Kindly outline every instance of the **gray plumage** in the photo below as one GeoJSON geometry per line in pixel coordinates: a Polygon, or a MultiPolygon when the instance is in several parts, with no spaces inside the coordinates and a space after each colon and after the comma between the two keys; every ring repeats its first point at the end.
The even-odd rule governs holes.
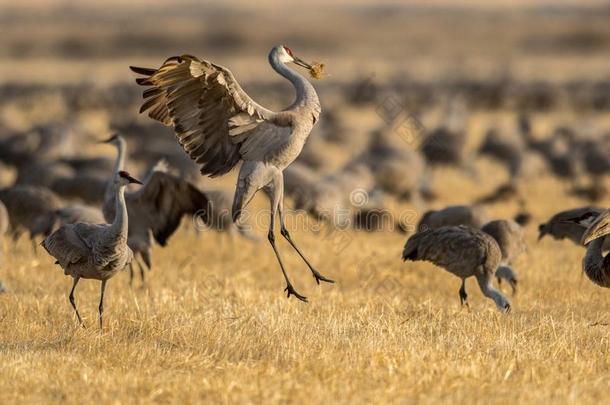
{"type": "Polygon", "coordinates": [[[421,146],[421,152],[428,164],[432,166],[451,166],[464,169],[473,174],[477,173],[466,150],[467,142],[467,119],[466,106],[463,100],[459,98],[452,98],[447,105],[445,118],[445,122],[439,127],[430,132],[423,140],[421,146]]]}
{"type": "MultiPolygon", "coordinates": [[[[167,172],[166,163],[160,162],[149,173],[144,181],[144,185],[134,192],[125,193],[125,199],[130,218],[129,226],[128,244],[136,256],[136,262],[140,268],[140,274],[144,282],[144,266],[150,270],[152,266],[151,258],[153,239],[161,246],[166,246],[169,239],[179,226],[183,216],[187,214],[197,214],[206,218],[209,202],[205,194],[189,183],[167,172]],[[143,264],[138,261],[138,257],[142,258],[143,264]]],[[[124,139],[119,135],[115,135],[103,142],[112,144],[117,147],[117,159],[115,163],[115,172],[123,171],[125,158],[127,153],[124,139]]],[[[112,191],[113,185],[110,181],[106,188],[106,193],[102,210],[106,221],[113,221],[115,212],[115,195],[112,191]]],[[[133,280],[133,268],[130,268],[130,284],[133,280]]]]}
{"type": "Polygon", "coordinates": [[[602,208],[589,206],[585,206],[562,211],[554,215],[546,222],[539,225],[539,240],[543,238],[545,235],[549,235],[558,240],[568,239],[575,244],[580,245],[585,229],[577,223],[571,221],[571,219],[581,217],[586,214],[591,213],[598,215],[603,212],[602,208]]]}
{"type": "Polygon", "coordinates": [[[81,222],[85,223],[96,224],[104,223],[105,219],[102,212],[99,208],[81,204],[71,204],[60,209],[55,212],[59,222],[59,226],[81,222]]]}
{"type": "Polygon", "coordinates": [[[0,199],[5,205],[9,215],[13,237],[16,240],[24,230],[30,232],[30,239],[34,240],[35,236],[47,234],[53,225],[51,214],[56,210],[61,208],[62,204],[60,198],[53,192],[43,187],[18,185],[0,190],[0,199]]]}
{"type": "Polygon", "coordinates": [[[274,46],[267,59],[274,70],[292,83],[296,91],[296,99],[289,107],[279,112],[271,111],[254,102],[243,90],[229,70],[221,66],[187,55],[169,58],[159,69],[131,68],[134,72],[144,75],[136,83],[151,87],[144,92],[145,101],[140,111],[148,111],[148,116],[173,128],[180,144],[188,155],[200,165],[202,174],[216,176],[226,174],[242,160],[232,210],[232,220],[238,221],[244,208],[258,190],[263,189],[270,200],[271,218],[268,238],[276,256],[286,282],[286,293],[302,300],[307,299],[296,291],[289,280],[275,244],[274,227],[276,214],[279,214],[281,233],[306,263],[317,281],[333,281],[323,277],[313,268],[293,242],[284,224],[283,205],[283,170],[297,158],[321,112],[321,108],[315,88],[302,76],[285,65],[291,62],[309,69],[313,67],[294,55],[288,47],[274,46]]]}
{"type": "Polygon", "coordinates": [[[522,159],[524,152],[525,146],[521,137],[509,135],[501,132],[498,128],[493,127],[488,130],[482,143],[479,148],[478,153],[481,155],[490,157],[506,167],[509,175],[513,179],[521,175],[522,159]]]}
{"type": "Polygon", "coordinates": [[[602,213],[598,214],[594,211],[585,212],[580,217],[569,220],[583,227],[585,231],[582,238],[582,242],[587,248],[585,256],[582,263],[584,272],[591,281],[601,287],[610,288],[610,253],[603,257],[602,252],[605,238],[610,232],[610,210],[605,209],[602,213]]]}
{"type": "Polygon", "coordinates": [[[453,206],[449,206],[440,210],[430,210],[423,215],[417,226],[417,230],[420,231],[430,229],[434,229],[445,226],[465,225],[475,228],[481,228],[483,224],[487,221],[487,217],[483,208],[475,205],[471,206],[465,205],[455,205],[453,206]]]}
{"type": "Polygon", "coordinates": [[[20,163],[17,167],[17,177],[14,184],[23,185],[41,186],[50,188],[54,181],[61,178],[70,177],[74,175],[74,170],[67,164],[57,161],[49,162],[36,160],[34,161],[25,161],[20,163]]]}
{"type": "Polygon", "coordinates": [[[82,325],[82,320],[76,306],[73,293],[80,278],[101,280],[101,293],[99,309],[99,316],[100,328],[102,328],[103,304],[104,293],[107,281],[132,262],[133,254],[127,244],[128,224],[128,215],[124,197],[125,187],[130,183],[134,182],[141,183],[122,171],[116,174],[114,181],[115,203],[115,218],[111,224],[91,224],[85,223],[67,224],[62,226],[43,241],[42,245],[64,270],[64,274],[72,277],[74,281],[69,298],[79,321],[82,325]]]}
{"type": "Polygon", "coordinates": [[[425,173],[425,164],[423,158],[392,131],[381,130],[374,133],[365,153],[355,159],[368,166],[375,177],[376,184],[384,191],[397,197],[406,199],[419,197],[420,191],[427,189],[425,173]]]}
{"type": "Polygon", "coordinates": [[[403,260],[420,261],[429,261],[462,279],[462,283],[459,293],[461,304],[467,304],[467,295],[465,289],[465,279],[472,276],[476,278],[483,294],[494,301],[499,310],[506,312],[510,311],[510,303],[506,297],[492,286],[492,279],[501,259],[501,252],[495,240],[489,235],[477,229],[465,226],[451,226],[435,229],[429,229],[412,235],[406,242],[402,256],[403,260]]]}
{"type": "Polygon", "coordinates": [[[373,189],[375,185],[374,176],[369,167],[359,162],[352,163],[329,175],[323,177],[307,186],[303,184],[299,193],[295,195],[295,208],[304,210],[313,216],[335,227],[346,228],[350,226],[354,212],[363,207],[369,201],[369,190],[373,189]]]}
{"type": "Polygon", "coordinates": [[[32,230],[32,234],[37,235],[42,235],[46,237],[63,225],[68,224],[72,224],[80,222],[94,224],[106,223],[101,210],[98,208],[84,205],[75,203],[77,204],[71,204],[54,211],[49,212],[40,218],[32,230]]]}
{"type": "Polygon", "coordinates": [[[518,280],[517,274],[513,268],[514,260],[524,252],[526,248],[524,230],[519,224],[512,220],[506,220],[503,219],[490,221],[480,229],[494,238],[498,244],[501,252],[501,262],[495,274],[499,285],[502,279],[506,280],[510,285],[514,295],[516,292],[518,280]]]}
{"type": "Polygon", "coordinates": [[[102,204],[104,200],[104,191],[107,183],[107,179],[102,177],[98,174],[89,174],[85,172],[74,176],[56,178],[49,186],[51,190],[62,196],[62,198],[73,200],[78,200],[87,204],[102,204]]]}

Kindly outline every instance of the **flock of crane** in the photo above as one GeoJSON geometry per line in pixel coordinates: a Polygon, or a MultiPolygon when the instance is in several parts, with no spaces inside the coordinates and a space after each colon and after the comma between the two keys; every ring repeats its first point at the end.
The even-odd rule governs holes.
{"type": "MultiPolygon", "coordinates": [[[[153,241],[164,247],[184,216],[196,216],[215,229],[237,231],[243,236],[256,239],[240,221],[245,208],[260,189],[268,197],[270,218],[267,237],[285,280],[287,297],[308,301],[292,284],[276,242],[276,220],[281,234],[309,268],[316,283],[335,281],[320,273],[292,237],[286,224],[285,196],[293,198],[296,207],[338,227],[346,226],[345,218],[336,216],[337,207],[346,207],[355,214],[349,223],[370,230],[401,224],[384,223],[382,196],[386,194],[418,203],[435,198],[430,182],[433,166],[453,166],[477,176],[465,146],[464,111],[459,102],[452,104],[444,125],[426,135],[419,150],[407,146],[387,128],[374,133],[365,149],[337,171],[320,178],[315,169],[324,163],[324,146],[307,140],[322,111],[316,90],[306,77],[289,67],[290,62],[320,75],[320,66],[305,62],[284,46],[275,46],[268,55],[271,67],[293,85],[297,96],[292,104],[282,111],[272,111],[251,100],[227,68],[187,55],[169,58],[157,69],[132,67],[138,84],[145,87],[141,109],[152,119],[173,128],[178,146],[196,163],[202,176],[219,177],[239,167],[233,203],[225,191],[213,190],[202,191],[195,182],[174,174],[165,161],[157,162],[141,181],[124,171],[128,157],[126,140],[117,133],[101,143],[116,147],[117,159],[110,165],[104,159],[66,159],[47,162],[42,157],[62,141],[56,136],[61,129],[36,127],[35,146],[27,145],[29,138],[20,135],[0,140],[0,162],[17,168],[16,185],[0,190],[0,235],[10,232],[15,239],[26,230],[33,242],[42,235],[42,246],[74,281],[68,298],[82,324],[73,294],[80,279],[101,280],[99,319],[101,329],[106,282],[124,268],[130,269],[130,285],[137,267],[144,283],[146,269],[150,269],[153,241]],[[379,195],[355,207],[349,193],[356,190],[379,190],[379,195]],[[80,203],[63,204],[63,200],[76,196],[80,203]],[[132,182],[141,186],[135,191],[125,191],[132,182]]],[[[552,137],[542,140],[534,137],[527,115],[519,116],[520,136],[509,136],[491,127],[477,152],[506,166],[511,180],[472,205],[457,205],[425,213],[404,246],[402,260],[428,260],[463,280],[458,294],[462,305],[468,305],[465,280],[474,276],[483,294],[494,301],[499,311],[510,312],[511,302],[493,283],[507,281],[515,295],[519,280],[512,263],[526,250],[523,227],[529,222],[529,214],[522,212],[513,219],[487,220],[482,205],[504,199],[519,198],[519,182],[544,166],[559,178],[571,180],[571,191],[595,200],[605,193],[595,180],[610,171],[608,139],[581,138],[567,128],[559,128],[552,137]],[[577,185],[576,172],[582,168],[594,181],[588,186],[577,185]]],[[[595,284],[610,288],[610,261],[604,257],[606,235],[610,233],[610,211],[589,206],[558,213],[539,227],[540,238],[547,235],[587,246],[582,270],[595,284]]],[[[326,123],[338,141],[346,140],[338,121],[331,116],[326,123]]]]}

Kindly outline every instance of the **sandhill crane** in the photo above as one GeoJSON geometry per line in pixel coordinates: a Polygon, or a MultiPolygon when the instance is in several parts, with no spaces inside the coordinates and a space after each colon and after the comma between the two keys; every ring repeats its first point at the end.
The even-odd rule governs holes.
{"type": "Polygon", "coordinates": [[[478,153],[496,160],[505,166],[511,178],[518,177],[521,173],[522,160],[524,152],[524,143],[521,137],[511,136],[501,132],[497,127],[491,127],[486,133],[485,137],[478,150],[478,153]]]}
{"type": "Polygon", "coordinates": [[[50,184],[49,188],[64,198],[74,200],[79,200],[88,204],[101,204],[104,200],[104,192],[107,182],[107,178],[96,174],[79,173],[78,175],[66,177],[60,177],[56,179],[50,184]]]}
{"type": "Polygon", "coordinates": [[[17,176],[15,180],[15,184],[22,185],[27,185],[42,186],[50,188],[51,184],[59,178],[70,177],[74,175],[74,170],[67,164],[57,161],[30,161],[26,160],[19,163],[17,167],[17,176]]]}
{"type": "Polygon", "coordinates": [[[610,210],[606,209],[599,213],[597,210],[581,211],[575,216],[571,218],[565,218],[563,221],[582,228],[583,232],[581,243],[587,247],[586,253],[582,263],[583,271],[592,282],[602,287],[610,288],[610,262],[608,254],[604,257],[602,253],[604,248],[605,236],[610,233],[610,210]]]}
{"type": "Polygon", "coordinates": [[[574,218],[579,218],[585,215],[589,216],[594,213],[598,215],[602,213],[604,209],[591,206],[585,206],[562,211],[554,215],[546,222],[539,225],[539,235],[538,240],[542,239],[545,235],[549,235],[558,240],[568,239],[577,245],[581,245],[581,243],[585,228],[571,220],[574,218]]]}
{"type": "Polygon", "coordinates": [[[71,149],[72,140],[74,132],[63,124],[55,123],[48,123],[44,125],[35,126],[22,133],[16,133],[0,141],[0,161],[19,167],[24,164],[30,164],[37,161],[48,160],[57,157],[62,154],[71,149]]]}
{"type": "Polygon", "coordinates": [[[402,255],[403,261],[429,261],[461,278],[462,282],[459,294],[462,305],[468,305],[465,284],[466,278],[474,276],[477,280],[483,294],[494,301],[499,310],[509,313],[511,306],[507,298],[499,291],[494,288],[491,281],[501,259],[501,252],[495,240],[489,235],[479,230],[469,227],[460,225],[429,229],[412,235],[406,242],[402,255]]]}
{"type": "Polygon", "coordinates": [[[303,184],[301,189],[295,196],[295,207],[306,211],[315,217],[339,228],[346,228],[350,223],[354,208],[361,208],[369,199],[369,190],[373,189],[375,185],[374,175],[368,166],[356,161],[349,164],[333,173],[323,177],[317,181],[309,184],[303,184]]]}
{"type": "Polygon", "coordinates": [[[411,148],[407,147],[405,142],[394,134],[386,130],[381,130],[373,133],[370,144],[365,152],[354,160],[366,164],[371,170],[375,177],[377,185],[383,190],[400,198],[413,198],[417,200],[421,191],[427,189],[425,174],[425,164],[423,158],[411,148]]]}
{"type": "Polygon", "coordinates": [[[44,235],[53,226],[51,213],[61,208],[62,204],[60,198],[53,192],[43,187],[18,185],[0,190],[0,199],[6,207],[9,214],[13,237],[16,241],[24,229],[29,231],[31,241],[40,234],[44,235]]]}
{"type": "MultiPolygon", "coordinates": [[[[144,282],[144,266],[150,270],[152,265],[151,259],[152,237],[162,246],[166,246],[168,240],[178,227],[183,215],[198,213],[204,220],[209,202],[205,194],[189,183],[166,172],[164,164],[158,164],[147,176],[143,185],[138,191],[126,193],[125,198],[130,218],[128,243],[135,255],[135,261],[140,268],[140,274],[144,282]],[[138,255],[143,260],[144,264],[138,262],[138,255]]],[[[114,145],[117,149],[118,153],[115,165],[115,172],[123,170],[126,153],[126,145],[124,139],[119,135],[114,135],[102,142],[114,145]]],[[[114,219],[116,196],[113,192],[113,184],[108,182],[102,211],[106,220],[110,222],[114,219]]],[[[130,266],[130,285],[133,280],[133,268],[130,266]]]]}
{"type": "Polygon", "coordinates": [[[517,287],[518,280],[517,275],[512,266],[515,259],[525,251],[525,237],[523,229],[516,221],[501,219],[490,221],[480,229],[494,238],[498,244],[501,252],[501,260],[500,265],[496,271],[496,276],[499,286],[501,283],[501,279],[507,280],[512,288],[513,295],[515,294],[517,287]]]}
{"type": "Polygon", "coordinates": [[[63,225],[81,222],[95,224],[104,223],[105,220],[100,209],[80,204],[71,204],[62,208],[46,213],[37,220],[30,232],[34,235],[42,235],[46,237],[63,225]]]}
{"type": "Polygon", "coordinates": [[[334,282],[319,273],[305,257],[292,239],[284,224],[283,189],[283,170],[296,159],[321,112],[321,108],[316,91],[307,79],[288,67],[286,63],[293,63],[309,69],[313,77],[319,73],[319,65],[310,65],[299,58],[287,47],[279,45],[272,48],[268,57],[271,67],[279,74],[291,82],[296,91],[296,100],[283,111],[275,112],[265,108],[253,101],[243,90],[229,70],[221,66],[187,55],[168,58],[159,69],[151,69],[131,67],[133,71],[145,77],[137,79],[138,84],[151,87],[142,94],[146,99],[140,111],[149,111],[149,117],[173,127],[179,142],[187,154],[201,165],[202,175],[219,176],[228,172],[243,160],[239,173],[232,210],[232,220],[238,221],[242,211],[259,189],[263,189],[269,199],[271,212],[268,238],[285,279],[287,296],[293,295],[304,302],[308,299],[296,291],[288,277],[275,242],[274,230],[276,214],[279,214],[281,235],[286,239],[308,266],[316,281],[334,282]]]}
{"type": "Polygon", "coordinates": [[[452,166],[464,169],[471,175],[476,175],[476,169],[469,158],[466,147],[467,137],[467,119],[466,106],[464,100],[457,98],[452,98],[448,103],[445,118],[445,123],[432,131],[425,137],[421,145],[421,151],[427,163],[431,166],[452,166]]]}
{"type": "Polygon", "coordinates": [[[101,290],[99,308],[99,318],[100,330],[103,326],[103,308],[104,294],[107,281],[132,262],[133,254],[127,244],[128,226],[128,215],[124,193],[127,185],[131,183],[143,184],[124,171],[119,171],[114,179],[115,205],[115,215],[112,224],[94,224],[80,223],[64,225],[45,239],[42,244],[49,254],[56,259],[66,275],[70,275],[74,280],[69,296],[70,302],[76,313],[79,323],[84,326],[74,300],[74,291],[80,278],[101,280],[101,290]]]}
{"type": "Polygon", "coordinates": [[[453,206],[449,206],[440,210],[430,210],[423,215],[417,226],[417,230],[421,231],[429,229],[434,229],[446,226],[466,225],[475,228],[481,228],[483,224],[487,222],[487,217],[483,208],[476,205],[455,205],[453,206]]]}

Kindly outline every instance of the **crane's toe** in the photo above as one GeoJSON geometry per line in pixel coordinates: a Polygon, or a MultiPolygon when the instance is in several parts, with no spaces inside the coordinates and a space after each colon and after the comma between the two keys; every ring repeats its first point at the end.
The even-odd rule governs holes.
{"type": "Polygon", "coordinates": [[[321,280],[322,281],[329,283],[335,283],[335,281],[331,279],[327,278],[316,271],[313,271],[313,274],[316,280],[316,282],[319,286],[321,280]]]}
{"type": "Polygon", "coordinates": [[[293,295],[298,299],[304,302],[308,302],[308,298],[298,293],[291,284],[287,284],[286,288],[284,290],[287,294],[287,298],[290,298],[291,295],[293,295]]]}

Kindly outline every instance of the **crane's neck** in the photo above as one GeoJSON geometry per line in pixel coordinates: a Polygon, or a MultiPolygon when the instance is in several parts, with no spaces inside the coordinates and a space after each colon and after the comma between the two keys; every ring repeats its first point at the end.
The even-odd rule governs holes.
{"type": "Polygon", "coordinates": [[[320,106],[318,96],[312,84],[308,80],[298,73],[287,66],[274,55],[270,55],[269,62],[274,70],[292,83],[296,91],[296,99],[288,109],[293,109],[307,107],[315,111],[319,114],[320,106]]]}
{"type": "Polygon", "coordinates": [[[499,291],[492,286],[490,278],[487,276],[477,276],[477,280],[481,290],[485,296],[492,299],[495,303],[498,308],[503,311],[508,301],[504,295],[499,291]]]}
{"type": "Polygon", "coordinates": [[[125,142],[120,136],[117,140],[117,149],[118,153],[117,158],[114,169],[115,169],[115,173],[119,171],[124,169],[126,147],[125,142]]]}
{"type": "Polygon", "coordinates": [[[112,224],[111,225],[112,230],[121,235],[127,237],[128,231],[128,217],[127,210],[124,193],[125,193],[125,185],[115,185],[114,189],[115,205],[115,216],[112,224]]]}
{"type": "Polygon", "coordinates": [[[115,192],[114,180],[114,177],[119,171],[124,170],[126,146],[125,142],[120,136],[117,140],[117,146],[116,144],[118,154],[115,163],[113,175],[110,181],[107,183],[105,193],[105,200],[107,201],[113,197],[115,192]]]}
{"type": "Polygon", "coordinates": [[[583,263],[583,270],[591,281],[603,287],[610,287],[610,267],[602,255],[602,249],[605,237],[601,237],[594,240],[589,243],[583,263]]]}

